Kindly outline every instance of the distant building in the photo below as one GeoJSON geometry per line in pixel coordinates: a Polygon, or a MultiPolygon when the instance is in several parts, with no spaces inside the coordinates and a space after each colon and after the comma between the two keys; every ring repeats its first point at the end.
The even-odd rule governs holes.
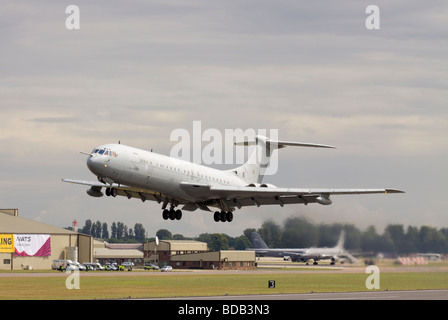
{"type": "Polygon", "coordinates": [[[255,251],[219,250],[221,251],[215,251],[191,254],[183,254],[171,256],[171,265],[173,268],[190,269],[206,269],[229,270],[250,270],[255,269],[255,251]]]}
{"type": "Polygon", "coordinates": [[[174,268],[181,269],[207,269],[230,270],[234,269],[245,270],[255,269],[255,251],[238,251],[232,250],[208,251],[207,243],[189,240],[161,240],[158,245],[153,241],[144,243],[143,247],[144,255],[144,262],[153,263],[161,266],[170,265],[174,268]]]}
{"type": "Polygon", "coordinates": [[[175,255],[191,253],[198,253],[205,252],[209,251],[206,243],[197,241],[189,240],[160,240],[157,246],[155,241],[147,242],[143,244],[144,260],[146,262],[150,262],[162,266],[170,265],[171,261],[171,256],[175,255]]]}
{"type": "Polygon", "coordinates": [[[108,243],[104,241],[96,239],[94,241],[94,250],[93,255],[95,260],[101,264],[105,264],[107,262],[120,264],[124,262],[132,262],[136,265],[143,265],[143,247],[142,243],[135,243],[130,244],[126,243],[108,243]]]}

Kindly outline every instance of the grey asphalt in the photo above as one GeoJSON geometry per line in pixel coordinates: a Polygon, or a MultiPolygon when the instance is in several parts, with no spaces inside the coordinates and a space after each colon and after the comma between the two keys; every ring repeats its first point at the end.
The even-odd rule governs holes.
{"type": "Polygon", "coordinates": [[[351,292],[311,293],[289,294],[257,295],[225,296],[195,297],[188,297],[161,299],[154,299],[157,300],[272,300],[270,301],[279,300],[448,300],[448,289],[444,289],[442,290],[418,290],[396,291],[373,291],[351,292]]]}

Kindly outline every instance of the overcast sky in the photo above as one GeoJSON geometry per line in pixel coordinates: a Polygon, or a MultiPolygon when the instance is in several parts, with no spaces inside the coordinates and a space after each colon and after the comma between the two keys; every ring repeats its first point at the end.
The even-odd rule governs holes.
{"type": "Polygon", "coordinates": [[[389,223],[418,226],[448,227],[448,107],[448,4],[445,0],[423,1],[292,1],[241,0],[237,1],[184,0],[160,1],[75,1],[80,10],[80,30],[67,30],[66,25],[68,3],[57,1],[6,1],[0,11],[0,67],[1,155],[0,208],[19,208],[20,216],[62,227],[70,226],[75,218],[82,228],[86,219],[104,222],[122,221],[130,227],[142,222],[150,237],[161,227],[188,236],[218,232],[236,236],[251,227],[258,228],[269,217],[281,225],[288,216],[304,216],[317,223],[352,223],[361,228],[373,225],[380,231],[389,223]],[[96,180],[85,165],[86,157],[78,152],[90,152],[95,146],[116,141],[168,155],[175,143],[170,141],[170,134],[176,127],[192,131],[193,121],[201,121],[202,129],[278,129],[279,139],[336,145],[338,149],[287,148],[280,150],[278,175],[266,177],[264,182],[290,187],[390,187],[404,190],[407,194],[351,196],[334,196],[332,206],[309,205],[275,206],[237,210],[233,223],[215,223],[211,214],[201,211],[185,212],[182,221],[163,221],[159,204],[124,198],[91,198],[85,192],[87,187],[62,183],[61,178],[96,180]],[[380,10],[380,30],[366,29],[366,7],[374,3],[380,10]]]}

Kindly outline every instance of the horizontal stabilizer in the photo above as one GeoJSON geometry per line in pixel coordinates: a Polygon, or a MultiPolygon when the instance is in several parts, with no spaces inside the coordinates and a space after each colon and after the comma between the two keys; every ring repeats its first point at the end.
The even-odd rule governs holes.
{"type": "Polygon", "coordinates": [[[287,141],[283,141],[273,140],[263,136],[256,136],[255,140],[251,140],[238,142],[233,143],[238,146],[247,146],[256,145],[259,140],[265,141],[266,144],[275,149],[275,148],[279,149],[288,146],[310,147],[319,148],[331,148],[335,149],[336,147],[329,145],[311,143],[299,142],[287,141]]]}

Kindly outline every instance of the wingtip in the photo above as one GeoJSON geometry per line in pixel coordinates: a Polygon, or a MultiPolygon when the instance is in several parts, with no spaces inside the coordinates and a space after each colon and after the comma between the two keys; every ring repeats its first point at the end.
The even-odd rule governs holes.
{"type": "Polygon", "coordinates": [[[404,193],[406,192],[398,189],[385,189],[385,194],[392,193],[404,193]]]}

